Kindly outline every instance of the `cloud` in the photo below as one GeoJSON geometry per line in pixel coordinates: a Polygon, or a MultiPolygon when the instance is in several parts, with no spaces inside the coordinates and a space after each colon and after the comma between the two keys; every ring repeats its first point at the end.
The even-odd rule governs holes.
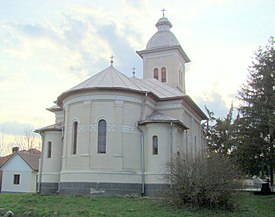
{"type": "MultiPolygon", "coordinates": [[[[64,91],[109,66],[110,57],[113,53],[115,56],[115,66],[124,73],[131,75],[131,69],[134,65],[140,73],[142,69],[141,60],[134,51],[134,45],[137,42],[142,34],[128,23],[119,21],[109,14],[103,11],[95,10],[91,10],[87,8],[85,13],[79,13],[72,10],[70,11],[65,10],[62,14],[63,20],[58,23],[50,21],[32,24],[28,23],[22,23],[11,21],[0,21],[0,49],[0,60],[1,58],[0,67],[1,72],[0,81],[0,92],[5,93],[0,95],[0,100],[6,107],[0,107],[0,122],[12,121],[19,120],[24,123],[31,122],[36,128],[51,124],[49,120],[53,120],[54,116],[45,110],[45,107],[51,106],[56,97],[64,91]]],[[[14,125],[2,125],[2,130],[11,128],[18,132],[19,128],[14,125]]]]}
{"type": "Polygon", "coordinates": [[[34,129],[34,126],[32,124],[26,123],[22,123],[15,121],[7,121],[5,122],[0,122],[0,132],[7,134],[23,134],[25,130],[30,130],[34,129]]]}
{"type": "Polygon", "coordinates": [[[215,117],[219,117],[223,118],[226,117],[227,113],[228,113],[229,109],[226,104],[226,103],[223,99],[223,98],[220,94],[215,92],[211,92],[207,97],[200,97],[196,98],[196,100],[199,105],[205,113],[206,114],[205,106],[212,112],[214,113],[215,117]]]}

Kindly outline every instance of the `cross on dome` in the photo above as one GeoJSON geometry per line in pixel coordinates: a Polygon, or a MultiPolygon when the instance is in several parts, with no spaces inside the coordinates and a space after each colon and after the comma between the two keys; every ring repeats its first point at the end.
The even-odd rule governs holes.
{"type": "Polygon", "coordinates": [[[165,15],[165,11],[167,10],[163,8],[163,9],[161,10],[164,18],[165,15]]]}
{"type": "Polygon", "coordinates": [[[113,54],[110,58],[111,60],[110,62],[111,64],[112,67],[113,65],[114,60],[113,62],[114,57],[113,54]]]}

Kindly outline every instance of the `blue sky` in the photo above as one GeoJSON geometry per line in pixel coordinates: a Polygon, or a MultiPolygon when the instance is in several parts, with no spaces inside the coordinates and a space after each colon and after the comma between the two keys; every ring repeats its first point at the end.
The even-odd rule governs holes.
{"type": "Polygon", "coordinates": [[[53,101],[64,91],[68,89],[109,66],[109,57],[113,54],[115,58],[114,66],[126,75],[131,76],[131,67],[136,66],[136,76],[142,77],[142,61],[135,51],[144,49],[148,40],[156,31],[155,24],[162,15],[161,9],[166,8],[166,15],[173,25],[172,31],[180,42],[191,61],[186,67],[186,80],[187,92],[202,108],[205,104],[218,116],[224,116],[232,101],[237,105],[235,97],[241,84],[245,82],[248,66],[251,65],[253,53],[260,46],[267,44],[268,38],[275,35],[275,0],[183,0],[179,1],[141,0],[103,0],[99,1],[77,0],[43,0],[0,0],[0,134],[7,134],[18,133],[28,127],[37,128],[54,123],[54,116],[44,109],[53,105],[53,101]]]}

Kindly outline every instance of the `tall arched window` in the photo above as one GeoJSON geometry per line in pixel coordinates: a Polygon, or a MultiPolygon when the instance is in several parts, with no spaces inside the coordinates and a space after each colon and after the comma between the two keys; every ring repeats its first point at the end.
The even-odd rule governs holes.
{"type": "Polygon", "coordinates": [[[155,134],[152,138],[152,154],[154,155],[158,155],[158,138],[155,134]]]}
{"type": "Polygon", "coordinates": [[[73,126],[72,133],[73,131],[72,144],[72,154],[76,154],[77,147],[77,143],[78,129],[78,122],[74,121],[76,122],[73,122],[73,126]]]}
{"type": "Polygon", "coordinates": [[[179,69],[179,84],[182,84],[182,73],[179,69]]]}
{"type": "Polygon", "coordinates": [[[166,69],[167,68],[163,67],[161,69],[161,82],[166,82],[166,69]]]}
{"type": "Polygon", "coordinates": [[[50,141],[48,142],[47,153],[47,158],[51,158],[52,146],[52,142],[50,141]]]}
{"type": "Polygon", "coordinates": [[[154,78],[158,80],[158,68],[154,68],[154,78]]]}
{"type": "Polygon", "coordinates": [[[106,138],[107,128],[107,124],[105,120],[103,119],[101,119],[98,123],[98,153],[106,153],[106,138]]]}

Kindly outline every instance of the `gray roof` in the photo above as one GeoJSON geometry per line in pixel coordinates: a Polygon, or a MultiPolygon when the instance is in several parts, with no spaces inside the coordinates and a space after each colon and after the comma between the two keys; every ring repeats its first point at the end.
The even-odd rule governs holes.
{"type": "Polygon", "coordinates": [[[38,171],[39,167],[39,161],[40,155],[34,154],[32,154],[28,152],[17,152],[18,155],[22,157],[21,158],[30,166],[30,168],[36,171],[38,171]]]}
{"type": "Polygon", "coordinates": [[[185,95],[181,91],[157,80],[153,78],[147,79],[139,79],[135,77],[130,78],[125,75],[112,66],[109,67],[100,72],[81,83],[66,91],[61,94],[57,99],[57,103],[62,104],[62,100],[68,96],[75,93],[95,89],[110,89],[115,90],[115,89],[128,91],[132,91],[140,93],[150,93],[160,99],[166,99],[179,97],[183,97],[185,95]]]}
{"type": "Polygon", "coordinates": [[[150,123],[173,123],[184,129],[188,129],[182,122],[175,118],[164,114],[156,111],[153,112],[153,113],[144,120],[139,122],[139,125],[144,125],[150,123]]]}
{"type": "Polygon", "coordinates": [[[62,107],[61,107],[57,105],[53,105],[52,107],[48,108],[46,108],[47,110],[53,112],[58,111],[62,111],[62,107]]]}
{"type": "Polygon", "coordinates": [[[29,166],[32,170],[38,171],[39,167],[39,162],[40,154],[34,154],[27,151],[19,151],[12,154],[6,156],[2,158],[2,166],[0,163],[0,167],[2,167],[7,163],[8,163],[10,159],[11,159],[16,155],[18,154],[29,166]]]}
{"type": "Polygon", "coordinates": [[[180,97],[184,96],[183,92],[176,88],[174,88],[170,86],[165,83],[163,83],[158,80],[153,78],[143,79],[139,79],[135,77],[130,78],[130,80],[142,89],[142,91],[146,92],[150,92],[157,96],[160,99],[164,99],[171,98],[180,97]]]}
{"type": "Polygon", "coordinates": [[[64,123],[62,122],[58,122],[60,123],[51,124],[53,125],[46,126],[42,128],[36,129],[35,132],[38,133],[46,131],[61,131],[63,126],[64,126],[64,123]]]}
{"type": "Polygon", "coordinates": [[[109,88],[120,88],[132,90],[142,91],[142,89],[134,84],[134,83],[130,81],[128,77],[120,72],[111,65],[107,68],[81,83],[70,89],[67,92],[75,90],[91,88],[91,87],[96,88],[108,87],[109,88]]]}

